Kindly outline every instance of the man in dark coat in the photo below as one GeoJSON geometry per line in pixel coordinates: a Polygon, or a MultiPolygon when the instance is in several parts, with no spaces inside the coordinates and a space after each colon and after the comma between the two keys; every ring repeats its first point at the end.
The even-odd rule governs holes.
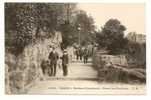
{"type": "Polygon", "coordinates": [[[88,51],[87,47],[86,49],[85,47],[83,56],[84,60],[84,63],[87,63],[89,54],[88,51]]]}
{"type": "Polygon", "coordinates": [[[59,57],[58,53],[56,52],[55,48],[51,48],[53,49],[49,54],[50,65],[51,71],[51,75],[49,76],[55,76],[56,74],[57,61],[59,57]]]}
{"type": "Polygon", "coordinates": [[[67,76],[68,74],[68,69],[69,59],[67,51],[65,51],[63,52],[62,61],[63,73],[64,76],[67,76]]]}
{"type": "Polygon", "coordinates": [[[79,49],[77,47],[75,52],[76,54],[76,59],[79,60],[79,49]]]}
{"type": "Polygon", "coordinates": [[[82,47],[79,48],[79,53],[80,59],[82,62],[83,52],[82,47]]]}

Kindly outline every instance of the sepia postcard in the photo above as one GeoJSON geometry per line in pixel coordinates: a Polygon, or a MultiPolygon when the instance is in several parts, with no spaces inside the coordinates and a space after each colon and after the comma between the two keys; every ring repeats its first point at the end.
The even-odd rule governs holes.
{"type": "Polygon", "coordinates": [[[146,48],[145,7],[145,3],[73,3],[29,3],[5,2],[4,6],[5,26],[5,95],[12,95],[25,94],[32,95],[146,95],[146,48]]]}

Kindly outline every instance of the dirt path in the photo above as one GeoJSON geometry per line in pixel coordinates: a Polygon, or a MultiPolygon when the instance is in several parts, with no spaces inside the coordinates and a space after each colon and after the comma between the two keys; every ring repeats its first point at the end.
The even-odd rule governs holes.
{"type": "Polygon", "coordinates": [[[75,61],[69,65],[69,73],[67,77],[62,76],[62,69],[60,69],[58,68],[56,77],[46,77],[46,79],[45,80],[36,82],[36,84],[29,89],[27,94],[77,94],[75,95],[82,94],[120,94],[144,94],[145,88],[145,86],[143,85],[137,85],[119,84],[113,84],[103,83],[99,83],[96,81],[97,77],[97,72],[91,66],[91,62],[90,60],[88,64],[83,64],[83,62],[79,61],[75,61]],[[113,91],[114,88],[114,93],[113,91]],[[139,88],[139,92],[138,90],[139,88]]]}
{"type": "Polygon", "coordinates": [[[70,62],[68,69],[68,76],[64,77],[63,74],[62,68],[57,68],[57,75],[54,77],[50,77],[46,78],[49,80],[50,79],[59,79],[74,80],[96,80],[97,76],[97,71],[92,68],[92,65],[90,60],[89,63],[85,64],[83,62],[79,61],[75,61],[71,63],[70,62]]]}

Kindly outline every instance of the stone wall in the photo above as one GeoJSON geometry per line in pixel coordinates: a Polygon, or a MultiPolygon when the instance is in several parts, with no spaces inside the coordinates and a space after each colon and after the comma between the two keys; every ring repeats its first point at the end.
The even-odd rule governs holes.
{"type": "Polygon", "coordinates": [[[106,62],[109,63],[109,62],[113,64],[122,65],[127,66],[128,64],[127,65],[127,60],[125,55],[115,55],[117,56],[113,55],[101,55],[100,58],[101,60],[106,62]]]}
{"type": "Polygon", "coordinates": [[[98,72],[98,80],[102,82],[102,81],[111,82],[116,82],[133,83],[144,83],[146,80],[146,70],[143,68],[137,67],[139,68],[135,67],[135,68],[130,67],[127,61],[127,59],[125,55],[109,55],[105,52],[103,52],[97,51],[93,57],[93,66],[98,72]]]}

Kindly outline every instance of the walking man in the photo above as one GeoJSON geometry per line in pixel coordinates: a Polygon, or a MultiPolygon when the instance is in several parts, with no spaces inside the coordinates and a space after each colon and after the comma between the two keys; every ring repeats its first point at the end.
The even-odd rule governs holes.
{"type": "Polygon", "coordinates": [[[62,63],[63,71],[63,75],[66,76],[68,75],[68,69],[69,59],[68,54],[66,50],[64,50],[62,58],[62,63]]]}
{"type": "Polygon", "coordinates": [[[86,47],[84,50],[84,56],[83,54],[84,62],[85,63],[87,63],[89,54],[88,51],[88,49],[86,47]]]}
{"type": "Polygon", "coordinates": [[[51,52],[49,53],[50,67],[52,70],[51,71],[51,75],[49,76],[55,76],[56,74],[57,61],[59,57],[59,56],[54,47],[53,47],[51,52]]]}
{"type": "Polygon", "coordinates": [[[77,48],[75,52],[76,54],[76,59],[79,60],[79,48],[77,48]]]}
{"type": "Polygon", "coordinates": [[[83,52],[82,47],[79,48],[79,53],[80,59],[82,62],[83,52]]]}

